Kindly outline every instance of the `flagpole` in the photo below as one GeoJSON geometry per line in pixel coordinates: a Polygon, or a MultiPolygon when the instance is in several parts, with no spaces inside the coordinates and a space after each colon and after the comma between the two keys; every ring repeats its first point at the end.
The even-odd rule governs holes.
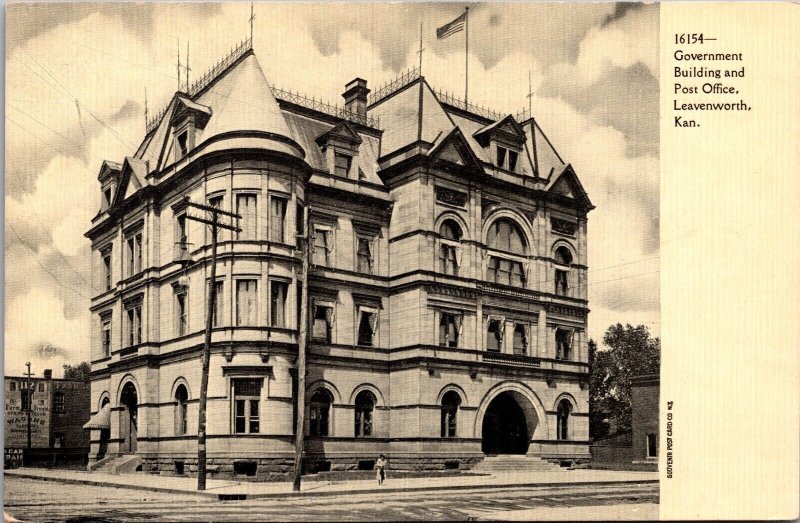
{"type": "Polygon", "coordinates": [[[468,5],[465,9],[466,16],[465,23],[465,46],[466,50],[465,55],[465,103],[468,103],[468,66],[469,44],[469,9],[468,5]]]}

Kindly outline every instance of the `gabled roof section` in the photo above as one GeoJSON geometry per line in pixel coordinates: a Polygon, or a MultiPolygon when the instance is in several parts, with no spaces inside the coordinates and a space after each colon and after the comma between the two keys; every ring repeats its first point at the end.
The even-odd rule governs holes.
{"type": "Polygon", "coordinates": [[[177,105],[173,113],[172,120],[173,122],[187,115],[191,114],[195,116],[195,121],[198,128],[204,128],[209,119],[212,115],[212,111],[210,107],[196,103],[184,96],[177,95],[177,105]]]}
{"type": "Polygon", "coordinates": [[[352,144],[360,145],[363,140],[347,121],[343,121],[316,137],[315,142],[321,147],[328,143],[332,139],[337,139],[352,144]]]}
{"type": "Polygon", "coordinates": [[[419,140],[433,143],[440,134],[449,132],[454,126],[453,122],[441,106],[423,77],[402,88],[399,92],[388,97],[370,108],[370,114],[380,118],[381,126],[384,130],[381,143],[381,157],[385,156],[419,140]]]}
{"type": "Polygon", "coordinates": [[[138,158],[132,157],[126,157],[122,165],[121,174],[121,178],[114,200],[115,205],[119,202],[123,201],[131,196],[148,183],[146,182],[147,170],[147,166],[146,162],[138,158]]]}
{"type": "Polygon", "coordinates": [[[475,154],[467,141],[463,131],[458,127],[454,127],[446,134],[441,137],[428,153],[429,158],[447,161],[459,165],[479,170],[483,173],[483,168],[479,159],[475,154]]]}
{"type": "Polygon", "coordinates": [[[101,163],[101,167],[98,176],[98,180],[102,182],[103,180],[112,175],[119,175],[122,165],[116,162],[105,160],[101,163]]]}
{"type": "Polygon", "coordinates": [[[525,140],[525,134],[523,130],[511,114],[497,121],[482,128],[473,134],[476,140],[484,147],[490,138],[495,135],[499,135],[504,137],[508,140],[522,144],[525,140]]]}
{"type": "Polygon", "coordinates": [[[552,181],[556,175],[560,174],[566,166],[566,164],[556,150],[534,119],[531,119],[525,126],[528,148],[533,158],[534,168],[538,177],[552,181]]]}
{"type": "Polygon", "coordinates": [[[575,200],[579,206],[590,210],[594,208],[584,188],[578,178],[574,170],[570,164],[566,164],[560,172],[554,174],[545,189],[548,193],[564,197],[575,200]]]}

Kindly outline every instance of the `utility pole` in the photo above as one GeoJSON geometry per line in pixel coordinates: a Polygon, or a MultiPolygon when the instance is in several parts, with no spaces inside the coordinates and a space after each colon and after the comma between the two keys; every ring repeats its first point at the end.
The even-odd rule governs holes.
{"type": "Polygon", "coordinates": [[[27,378],[26,388],[27,402],[25,406],[27,415],[27,448],[29,451],[32,447],[31,412],[33,400],[33,392],[30,379],[33,374],[31,371],[31,363],[26,361],[27,370],[26,374],[27,378]]]}
{"type": "Polygon", "coordinates": [[[296,438],[295,445],[295,455],[293,491],[299,492],[301,485],[302,463],[304,440],[305,396],[306,388],[306,359],[308,295],[308,278],[310,249],[309,240],[309,208],[305,205],[303,219],[304,229],[302,239],[303,246],[301,250],[302,260],[302,273],[301,296],[299,324],[297,368],[298,372],[297,399],[297,411],[295,433],[296,438]]]}
{"type": "Polygon", "coordinates": [[[186,218],[211,226],[211,263],[209,283],[209,297],[206,315],[205,336],[202,357],[202,371],[199,404],[198,437],[198,490],[203,492],[206,488],[206,417],[210,360],[210,351],[213,317],[216,299],[216,287],[215,283],[217,255],[217,238],[219,229],[224,229],[239,232],[241,228],[225,223],[220,223],[219,218],[223,216],[239,220],[240,215],[221,210],[215,207],[193,203],[187,199],[187,207],[196,209],[206,212],[206,217],[192,216],[187,213],[186,218]]]}

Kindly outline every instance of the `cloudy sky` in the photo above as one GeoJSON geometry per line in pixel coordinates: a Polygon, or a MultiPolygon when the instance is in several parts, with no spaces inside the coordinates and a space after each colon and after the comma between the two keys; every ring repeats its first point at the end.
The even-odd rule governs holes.
{"type": "MultiPolygon", "coordinates": [[[[89,242],[83,236],[100,204],[97,176],[102,159],[118,161],[133,153],[143,136],[145,90],[151,114],[166,105],[177,86],[176,60],[179,47],[183,63],[188,41],[192,79],[197,77],[249,33],[249,4],[69,4],[10,5],[7,12],[5,231],[5,373],[20,374],[29,359],[38,375],[47,366],[60,376],[62,364],[89,359],[89,299],[92,295],[89,242]]],[[[596,207],[589,218],[590,335],[598,341],[611,322],[645,323],[659,335],[658,106],[658,5],[609,4],[470,4],[470,101],[496,110],[515,113],[527,106],[528,71],[533,79],[533,113],[561,155],[574,166],[596,207]]],[[[423,25],[424,74],[433,86],[461,96],[464,86],[464,33],[437,42],[434,29],[463,13],[463,4],[255,4],[255,52],[271,84],[340,103],[344,84],[359,75],[374,88],[417,63],[420,21],[423,25]]]]}

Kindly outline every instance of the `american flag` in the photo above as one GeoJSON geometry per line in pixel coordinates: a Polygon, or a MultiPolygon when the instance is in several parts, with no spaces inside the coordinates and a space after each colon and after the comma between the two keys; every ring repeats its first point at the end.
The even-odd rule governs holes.
{"type": "Polygon", "coordinates": [[[464,30],[467,13],[465,12],[454,20],[437,29],[436,34],[438,39],[443,39],[448,37],[463,30],[464,30]]]}

